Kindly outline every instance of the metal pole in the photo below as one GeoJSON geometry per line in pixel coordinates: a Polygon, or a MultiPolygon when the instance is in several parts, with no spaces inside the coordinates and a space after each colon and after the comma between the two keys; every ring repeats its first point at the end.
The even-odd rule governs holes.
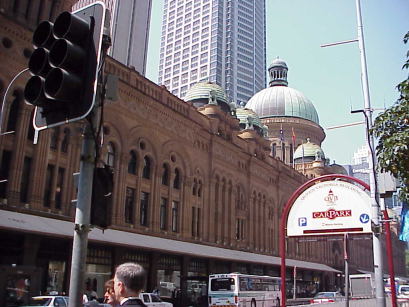
{"type": "Polygon", "coordinates": [[[348,260],[349,256],[349,252],[348,248],[349,248],[348,244],[349,244],[348,240],[348,236],[347,232],[344,236],[344,251],[345,269],[345,298],[346,298],[345,302],[345,306],[348,307],[349,307],[349,265],[348,260]]]}
{"type": "Polygon", "coordinates": [[[293,271],[293,298],[295,301],[296,297],[296,273],[297,275],[296,270],[296,266],[294,266],[293,271]]]}
{"type": "MultiPolygon", "coordinates": [[[[388,264],[390,279],[391,291],[391,295],[392,307],[397,307],[397,300],[396,291],[395,276],[393,260],[393,256],[392,243],[390,227],[390,219],[387,210],[384,208],[384,204],[382,204],[383,215],[385,223],[385,231],[386,245],[386,249],[388,257],[388,264]]],[[[385,199],[381,198],[381,203],[383,203],[385,199]]]]}
{"type": "Polygon", "coordinates": [[[78,194],[75,219],[75,227],[73,243],[69,295],[69,307],[78,307],[83,306],[84,285],[84,280],[88,241],[88,233],[91,227],[90,222],[91,203],[93,182],[93,178],[95,163],[95,141],[93,127],[98,127],[100,116],[100,84],[97,90],[95,105],[90,115],[91,124],[89,121],[84,129],[84,138],[82,148],[80,166],[80,172],[78,186],[78,194]]]}
{"type": "Polygon", "coordinates": [[[386,303],[384,293],[383,273],[382,254],[382,248],[379,235],[380,235],[379,231],[380,227],[379,221],[380,209],[376,197],[376,184],[374,171],[375,161],[373,150],[374,141],[372,136],[368,132],[372,127],[372,111],[370,101],[365,49],[363,34],[362,19],[361,15],[360,0],[356,0],[357,19],[358,29],[358,40],[360,52],[361,64],[361,77],[364,99],[364,107],[365,115],[367,120],[366,135],[368,146],[370,148],[369,167],[369,177],[370,193],[372,212],[372,221],[374,229],[373,234],[374,273],[375,274],[376,296],[376,307],[385,307],[386,303]]]}

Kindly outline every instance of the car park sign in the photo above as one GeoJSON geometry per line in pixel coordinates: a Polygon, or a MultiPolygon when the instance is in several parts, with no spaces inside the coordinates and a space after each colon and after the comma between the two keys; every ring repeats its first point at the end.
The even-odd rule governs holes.
{"type": "Polygon", "coordinates": [[[359,186],[349,182],[338,180],[325,181],[314,184],[301,193],[294,202],[292,207],[288,215],[287,226],[287,236],[298,236],[321,235],[351,233],[371,233],[371,217],[370,196],[359,186]]]}

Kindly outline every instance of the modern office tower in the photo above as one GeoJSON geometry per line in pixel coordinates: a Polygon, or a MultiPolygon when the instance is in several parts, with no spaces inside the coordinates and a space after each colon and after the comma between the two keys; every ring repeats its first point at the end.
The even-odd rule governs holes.
{"type": "Polygon", "coordinates": [[[238,103],[247,102],[251,96],[265,87],[266,79],[265,73],[266,67],[265,0],[164,0],[158,83],[164,85],[174,94],[183,98],[190,87],[197,82],[206,80],[221,86],[226,90],[229,100],[238,103]]]}
{"type": "MultiPolygon", "coordinates": [[[[102,0],[111,12],[111,22],[112,44],[108,54],[123,64],[130,67],[134,67],[140,74],[145,75],[148,44],[148,39],[152,1],[153,0],[102,0]]],[[[79,0],[73,7],[74,10],[94,2],[94,0],[79,0]]]]}

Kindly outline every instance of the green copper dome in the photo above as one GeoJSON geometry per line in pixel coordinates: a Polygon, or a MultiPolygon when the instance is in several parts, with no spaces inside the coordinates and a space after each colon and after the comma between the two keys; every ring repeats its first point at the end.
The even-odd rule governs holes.
{"type": "Polygon", "coordinates": [[[207,82],[200,82],[193,85],[187,92],[184,98],[186,102],[187,101],[193,102],[199,100],[205,100],[207,104],[212,93],[218,102],[222,102],[228,104],[228,99],[226,94],[223,88],[217,84],[205,81],[207,82]]]}
{"type": "Polygon", "coordinates": [[[250,116],[253,126],[256,126],[260,128],[263,128],[264,125],[262,124],[260,119],[258,115],[252,110],[247,108],[237,108],[236,111],[236,115],[240,122],[240,124],[244,124],[244,125],[248,124],[249,118],[250,116]]]}
{"type": "Polygon", "coordinates": [[[236,116],[238,120],[239,118],[239,124],[241,129],[252,129],[256,130],[259,135],[262,136],[267,136],[267,132],[268,128],[261,121],[258,115],[253,110],[243,107],[239,107],[241,108],[236,108],[236,116]]]}
{"type": "Polygon", "coordinates": [[[269,83],[270,87],[264,89],[257,93],[250,99],[246,105],[246,107],[255,111],[261,118],[276,117],[296,117],[309,120],[319,124],[319,120],[317,112],[313,104],[304,94],[297,90],[287,86],[287,73],[288,69],[286,63],[280,59],[275,59],[269,68],[270,81],[269,83]]]}
{"type": "Polygon", "coordinates": [[[322,149],[319,145],[312,143],[311,143],[309,139],[307,139],[307,143],[302,144],[298,146],[294,153],[294,160],[301,159],[303,158],[309,160],[315,160],[319,159],[323,160],[325,159],[325,155],[322,149]]]}

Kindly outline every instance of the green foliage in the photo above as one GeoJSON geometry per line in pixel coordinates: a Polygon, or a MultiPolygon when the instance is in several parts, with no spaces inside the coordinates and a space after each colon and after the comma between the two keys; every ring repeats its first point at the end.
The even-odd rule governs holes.
{"type": "MultiPolygon", "coordinates": [[[[400,195],[400,199],[409,203],[409,77],[396,86],[401,94],[396,104],[389,108],[375,119],[371,133],[378,138],[378,144],[376,148],[376,153],[378,161],[378,167],[381,171],[390,172],[400,180],[402,187],[400,195]]],[[[403,69],[409,69],[409,52],[408,50],[406,63],[403,65],[403,69]]],[[[405,45],[409,40],[409,31],[404,38],[405,45]]]]}

